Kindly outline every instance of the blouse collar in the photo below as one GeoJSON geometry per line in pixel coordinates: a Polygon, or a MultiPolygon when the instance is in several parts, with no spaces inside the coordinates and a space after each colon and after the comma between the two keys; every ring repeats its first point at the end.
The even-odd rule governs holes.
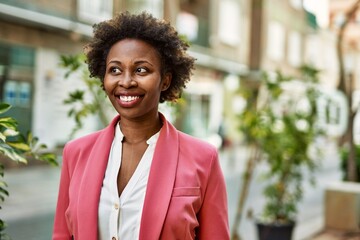
{"type": "MultiPolygon", "coordinates": [[[[119,142],[123,141],[124,137],[124,136],[120,128],[120,124],[119,122],[115,128],[115,136],[116,140],[121,141],[119,142]]],[[[149,146],[150,145],[155,144],[156,143],[158,139],[162,128],[161,129],[149,138],[146,142],[149,146]]]]}

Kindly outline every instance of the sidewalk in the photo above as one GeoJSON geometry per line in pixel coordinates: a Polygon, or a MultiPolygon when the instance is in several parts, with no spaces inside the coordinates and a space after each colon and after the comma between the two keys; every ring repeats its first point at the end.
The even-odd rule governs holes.
{"type": "Polygon", "coordinates": [[[315,236],[312,240],[359,240],[360,238],[360,232],[356,233],[350,232],[344,232],[333,230],[326,230],[315,236]]]}
{"type": "MultiPolygon", "coordinates": [[[[312,186],[308,182],[304,182],[304,198],[299,207],[299,213],[297,217],[297,222],[293,236],[293,240],[349,240],[352,238],[345,238],[327,231],[324,233],[324,214],[323,205],[326,186],[332,181],[336,181],[341,179],[341,173],[339,167],[339,160],[334,143],[327,143],[326,153],[321,167],[316,173],[316,185],[312,186]]],[[[222,155],[221,162],[226,180],[228,191],[228,196],[230,228],[233,229],[233,220],[235,215],[237,200],[241,186],[241,175],[245,168],[246,158],[246,151],[243,149],[236,149],[234,153],[222,155]]],[[[251,209],[255,217],[261,211],[264,204],[264,198],[262,194],[264,183],[259,180],[259,175],[264,172],[264,165],[259,164],[256,168],[244,209],[244,215],[251,209]]],[[[257,235],[254,220],[243,216],[240,227],[238,231],[240,233],[243,240],[257,240],[257,235]]]]}
{"type": "Polygon", "coordinates": [[[53,217],[56,204],[59,178],[60,172],[60,167],[46,166],[34,166],[24,167],[26,166],[16,169],[5,170],[5,174],[4,179],[8,185],[10,196],[6,198],[4,203],[2,203],[3,209],[0,210],[1,217],[8,225],[5,231],[14,240],[50,240],[53,226],[53,217]]]}

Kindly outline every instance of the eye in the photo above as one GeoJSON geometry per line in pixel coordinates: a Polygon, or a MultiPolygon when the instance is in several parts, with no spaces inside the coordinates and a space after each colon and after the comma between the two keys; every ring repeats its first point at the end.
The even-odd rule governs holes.
{"type": "Polygon", "coordinates": [[[136,72],[139,73],[145,73],[149,71],[145,68],[143,67],[138,67],[137,69],[136,67],[136,72]]]}
{"type": "Polygon", "coordinates": [[[121,72],[120,68],[113,66],[115,67],[110,67],[109,72],[112,73],[116,74],[121,73],[121,72]]]}

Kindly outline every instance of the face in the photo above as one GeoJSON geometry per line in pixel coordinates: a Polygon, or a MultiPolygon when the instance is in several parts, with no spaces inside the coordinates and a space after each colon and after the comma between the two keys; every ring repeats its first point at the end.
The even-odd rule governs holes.
{"type": "Polygon", "coordinates": [[[124,39],[114,44],[109,51],[106,61],[106,69],[104,79],[104,85],[105,91],[117,112],[124,118],[131,120],[139,120],[151,117],[157,117],[159,100],[161,92],[165,90],[169,87],[171,79],[171,74],[166,74],[162,78],[160,56],[156,49],[149,44],[141,40],[133,39],[124,39]]]}

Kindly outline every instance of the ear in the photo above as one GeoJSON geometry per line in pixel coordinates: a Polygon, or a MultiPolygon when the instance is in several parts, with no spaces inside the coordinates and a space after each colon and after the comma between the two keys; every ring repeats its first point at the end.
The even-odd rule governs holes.
{"type": "Polygon", "coordinates": [[[169,72],[170,73],[166,73],[163,78],[161,84],[161,91],[164,91],[168,89],[171,83],[172,79],[172,74],[169,72]]]}

